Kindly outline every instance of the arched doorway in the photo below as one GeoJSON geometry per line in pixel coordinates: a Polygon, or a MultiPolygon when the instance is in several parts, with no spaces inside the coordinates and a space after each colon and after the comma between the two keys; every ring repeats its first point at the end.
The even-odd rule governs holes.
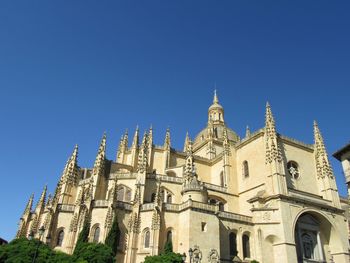
{"type": "Polygon", "coordinates": [[[297,253],[298,263],[315,262],[324,262],[324,258],[325,258],[324,254],[323,245],[321,239],[321,231],[320,224],[319,220],[310,214],[305,214],[300,216],[297,222],[295,230],[295,237],[297,253]]]}

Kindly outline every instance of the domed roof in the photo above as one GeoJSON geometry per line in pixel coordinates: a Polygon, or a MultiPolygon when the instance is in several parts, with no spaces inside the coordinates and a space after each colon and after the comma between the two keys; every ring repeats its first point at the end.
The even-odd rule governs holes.
{"type": "MultiPolygon", "coordinates": [[[[208,129],[207,127],[203,129],[202,129],[195,138],[194,140],[194,144],[198,144],[206,139],[208,135],[208,129]]],[[[217,125],[219,126],[214,126],[214,139],[224,140],[223,139],[223,134],[225,126],[221,125],[217,125]]],[[[236,142],[239,141],[239,136],[231,129],[227,127],[226,127],[228,139],[230,141],[236,142]]]]}

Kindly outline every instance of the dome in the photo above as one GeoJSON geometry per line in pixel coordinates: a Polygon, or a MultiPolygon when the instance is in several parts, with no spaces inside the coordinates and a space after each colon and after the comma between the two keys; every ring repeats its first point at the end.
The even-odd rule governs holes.
{"type": "MultiPolygon", "coordinates": [[[[195,138],[194,141],[194,145],[198,144],[205,140],[207,140],[206,139],[208,135],[208,131],[207,127],[203,129],[202,129],[195,138]]],[[[217,126],[214,126],[214,139],[223,140],[223,134],[225,126],[221,125],[217,126]]],[[[231,129],[227,127],[226,127],[228,139],[230,141],[236,142],[239,141],[239,136],[231,129]]]]}

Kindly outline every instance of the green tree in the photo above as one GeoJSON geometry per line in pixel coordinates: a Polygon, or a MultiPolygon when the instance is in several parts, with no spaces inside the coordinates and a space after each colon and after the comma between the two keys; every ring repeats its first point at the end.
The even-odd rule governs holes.
{"type": "Polygon", "coordinates": [[[67,263],[71,262],[71,258],[69,255],[59,252],[54,251],[49,247],[45,244],[36,239],[32,240],[29,240],[25,238],[18,238],[20,239],[15,239],[6,245],[0,246],[0,262],[11,263],[31,263],[34,257],[37,247],[38,249],[36,259],[36,263],[57,263],[61,262],[63,263],[67,263]]]}
{"type": "Polygon", "coordinates": [[[174,252],[173,251],[173,248],[172,241],[170,240],[166,242],[164,248],[164,252],[165,254],[170,253],[174,252]]]}
{"type": "Polygon", "coordinates": [[[169,253],[167,253],[156,256],[147,256],[145,259],[144,263],[182,263],[182,255],[177,253],[171,252],[169,253]]]}
{"type": "Polygon", "coordinates": [[[79,250],[76,250],[76,252],[73,256],[73,262],[84,263],[82,262],[95,263],[113,263],[114,261],[114,257],[112,249],[110,247],[100,243],[86,243],[82,242],[79,247],[79,250]]]}
{"type": "Polygon", "coordinates": [[[90,229],[90,220],[87,218],[84,223],[83,228],[79,234],[75,248],[73,254],[76,254],[79,250],[82,245],[88,242],[88,240],[90,229]]]}
{"type": "Polygon", "coordinates": [[[113,221],[112,226],[105,240],[105,245],[109,246],[112,250],[114,255],[118,254],[117,253],[117,248],[120,237],[120,231],[117,218],[117,215],[115,215],[113,221]]]}

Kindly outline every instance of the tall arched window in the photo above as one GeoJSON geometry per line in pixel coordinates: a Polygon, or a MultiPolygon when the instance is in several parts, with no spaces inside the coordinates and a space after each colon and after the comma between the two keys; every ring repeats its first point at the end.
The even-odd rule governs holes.
{"type": "Polygon", "coordinates": [[[57,236],[56,246],[57,246],[61,247],[63,242],[64,236],[64,230],[60,230],[57,236]]]}
{"type": "Polygon", "coordinates": [[[237,249],[236,234],[232,232],[229,235],[229,241],[230,255],[232,256],[236,256],[237,254],[237,249]]]}
{"type": "Polygon", "coordinates": [[[150,232],[151,231],[147,230],[146,231],[144,234],[144,248],[149,248],[150,244],[150,232]]]}
{"type": "Polygon", "coordinates": [[[245,233],[242,237],[243,251],[243,259],[248,258],[250,258],[250,243],[249,236],[246,234],[245,233]]]}
{"type": "Polygon", "coordinates": [[[249,166],[247,161],[244,161],[242,165],[243,175],[244,179],[245,178],[249,177],[249,166]]]}
{"type": "Polygon", "coordinates": [[[172,232],[170,229],[167,233],[167,242],[172,242],[172,232]]]}
{"type": "Polygon", "coordinates": [[[94,243],[98,243],[99,241],[100,231],[100,227],[96,227],[94,232],[93,241],[94,243]]]}

